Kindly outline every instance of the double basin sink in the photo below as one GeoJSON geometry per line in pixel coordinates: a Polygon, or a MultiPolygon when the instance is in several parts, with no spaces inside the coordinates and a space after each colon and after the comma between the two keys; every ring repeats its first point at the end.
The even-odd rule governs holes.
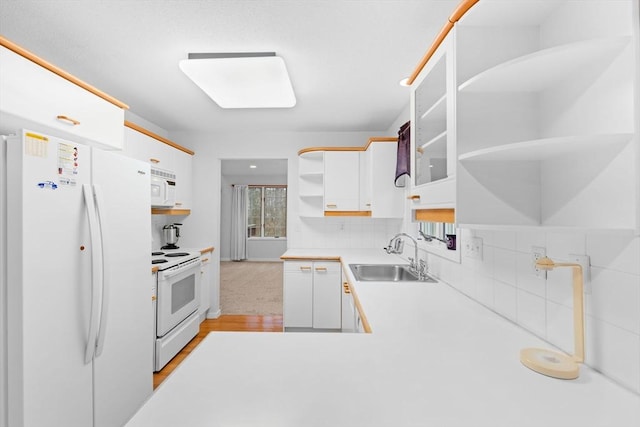
{"type": "Polygon", "coordinates": [[[402,282],[436,282],[436,280],[428,276],[422,278],[418,278],[418,274],[411,269],[409,265],[377,264],[348,264],[355,277],[359,281],[402,282]]]}

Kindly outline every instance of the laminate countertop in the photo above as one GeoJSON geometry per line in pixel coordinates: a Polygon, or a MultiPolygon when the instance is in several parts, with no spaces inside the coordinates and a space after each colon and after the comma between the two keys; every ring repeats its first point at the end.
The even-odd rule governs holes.
{"type": "MultiPolygon", "coordinates": [[[[396,427],[405,426],[464,427],[470,426],[511,427],[596,426],[640,426],[640,396],[621,387],[586,366],[581,366],[581,376],[575,380],[558,380],[535,373],[519,363],[519,350],[528,347],[553,347],[443,283],[413,283],[357,282],[347,268],[344,274],[355,289],[373,333],[254,333],[212,332],[162,384],[126,426],[131,427],[176,427],[256,426],[265,427],[339,426],[396,427]]],[[[337,257],[344,263],[405,263],[402,259],[379,250],[318,249],[314,250],[290,250],[282,257],[288,259],[337,257]]]]}

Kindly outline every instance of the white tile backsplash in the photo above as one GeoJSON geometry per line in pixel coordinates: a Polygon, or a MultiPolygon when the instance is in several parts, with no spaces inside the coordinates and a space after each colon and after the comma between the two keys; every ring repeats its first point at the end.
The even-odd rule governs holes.
{"type": "Polygon", "coordinates": [[[587,315],[586,322],[585,346],[586,350],[586,363],[639,394],[640,392],[640,337],[636,334],[630,332],[593,317],[587,315]]]}
{"type": "Polygon", "coordinates": [[[546,237],[545,233],[538,232],[529,230],[526,230],[517,232],[516,237],[516,251],[530,254],[533,246],[546,248],[546,237]]]}
{"type": "MultiPolygon", "coordinates": [[[[439,265],[436,275],[475,300],[566,352],[574,353],[572,268],[557,268],[547,273],[547,280],[538,278],[531,272],[532,246],[546,247],[547,256],[558,262],[570,262],[570,254],[585,254],[590,256],[591,294],[585,294],[586,363],[636,393],[640,393],[640,237],[616,234],[568,232],[542,232],[530,229],[514,230],[464,230],[460,233],[463,240],[474,236],[483,238],[483,260],[471,259],[463,251],[462,264],[439,265]]],[[[438,263],[448,263],[440,258],[438,263]]]]}
{"type": "Polygon", "coordinates": [[[392,219],[376,219],[365,217],[321,217],[317,218],[304,218],[300,220],[299,231],[289,245],[290,248],[381,248],[385,247],[391,237],[401,231],[402,220],[392,219]]]}
{"type": "Polygon", "coordinates": [[[507,249],[512,251],[516,250],[516,232],[512,231],[494,231],[493,235],[492,246],[499,248],[507,249]]]}
{"type": "Polygon", "coordinates": [[[517,294],[517,323],[526,329],[527,329],[536,335],[543,338],[546,336],[546,317],[545,300],[541,297],[522,290],[518,289],[517,294]]]}
{"type": "Polygon", "coordinates": [[[494,278],[500,281],[508,284],[512,286],[516,286],[516,274],[517,270],[516,257],[517,253],[513,250],[508,250],[497,247],[493,249],[494,273],[494,278]]]}
{"type": "Polygon", "coordinates": [[[555,260],[566,260],[569,254],[586,254],[586,239],[584,234],[580,233],[559,233],[553,232],[546,234],[546,252],[548,257],[555,260]]]}
{"type": "Polygon", "coordinates": [[[600,319],[605,320],[614,325],[640,335],[640,276],[596,267],[591,267],[591,282],[592,294],[587,296],[586,313],[600,319]]]}
{"type": "Polygon", "coordinates": [[[574,337],[573,314],[573,310],[565,306],[546,300],[546,339],[552,344],[564,351],[572,354],[574,350],[574,337]]]}
{"type": "Polygon", "coordinates": [[[517,291],[515,287],[511,285],[494,279],[494,306],[495,310],[512,321],[516,322],[518,313],[517,304],[517,291]]]}

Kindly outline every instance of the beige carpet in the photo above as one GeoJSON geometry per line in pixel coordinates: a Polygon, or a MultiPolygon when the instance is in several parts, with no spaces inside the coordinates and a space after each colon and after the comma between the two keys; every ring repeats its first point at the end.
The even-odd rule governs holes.
{"type": "Polygon", "coordinates": [[[258,262],[244,261],[240,262],[224,261],[220,263],[220,290],[221,310],[222,314],[244,314],[279,315],[283,314],[283,262],[258,262]]]}

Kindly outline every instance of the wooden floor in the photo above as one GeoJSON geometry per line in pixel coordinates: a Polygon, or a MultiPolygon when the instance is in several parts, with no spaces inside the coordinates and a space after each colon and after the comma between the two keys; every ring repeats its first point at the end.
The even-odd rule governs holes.
{"type": "Polygon", "coordinates": [[[204,338],[210,331],[232,331],[241,332],[245,331],[258,332],[283,332],[283,315],[223,315],[216,319],[206,319],[201,323],[198,335],[191,340],[162,370],[153,374],[154,390],[167,377],[204,338]]]}

